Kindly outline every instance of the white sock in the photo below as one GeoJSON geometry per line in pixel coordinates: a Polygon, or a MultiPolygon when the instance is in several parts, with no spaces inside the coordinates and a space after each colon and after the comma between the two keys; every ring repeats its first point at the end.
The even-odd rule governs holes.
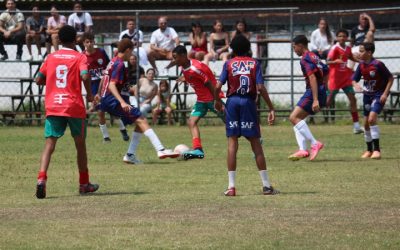
{"type": "Polygon", "coordinates": [[[366,129],[364,132],[364,138],[366,142],[371,142],[372,141],[371,132],[370,130],[367,131],[366,129]]]}
{"type": "Polygon", "coordinates": [[[296,140],[298,144],[300,150],[307,150],[307,146],[306,139],[304,137],[296,127],[293,127],[295,134],[296,140]]]}
{"type": "Polygon", "coordinates": [[[372,139],[379,139],[380,133],[378,125],[374,125],[376,126],[370,126],[370,130],[372,139]]]}
{"type": "Polygon", "coordinates": [[[129,145],[128,149],[127,154],[136,154],[136,151],[139,144],[141,137],[142,139],[143,133],[139,133],[134,131],[132,135],[132,138],[129,145]]]}
{"type": "Polygon", "coordinates": [[[263,187],[270,187],[269,176],[267,170],[260,170],[259,173],[260,176],[262,181],[263,187]]]}
{"type": "Polygon", "coordinates": [[[229,184],[228,188],[233,188],[235,187],[235,183],[236,171],[228,171],[229,184]]]}
{"type": "Polygon", "coordinates": [[[359,130],[361,128],[359,122],[354,122],[353,124],[353,128],[359,130]]]}
{"type": "Polygon", "coordinates": [[[305,139],[311,142],[311,145],[315,145],[317,142],[315,138],[313,136],[308,126],[304,120],[301,120],[300,122],[295,125],[295,128],[302,134],[305,139]]]}
{"type": "Polygon", "coordinates": [[[153,130],[153,129],[150,128],[144,132],[144,135],[149,138],[149,139],[156,151],[160,151],[164,149],[164,147],[158,137],[153,130]]]}
{"type": "Polygon", "coordinates": [[[100,129],[103,136],[103,138],[107,138],[107,137],[109,138],[110,137],[108,131],[106,124],[99,124],[100,129]]]}
{"type": "Polygon", "coordinates": [[[126,128],[122,120],[123,119],[119,119],[119,129],[122,130],[126,130],[126,128]]]}

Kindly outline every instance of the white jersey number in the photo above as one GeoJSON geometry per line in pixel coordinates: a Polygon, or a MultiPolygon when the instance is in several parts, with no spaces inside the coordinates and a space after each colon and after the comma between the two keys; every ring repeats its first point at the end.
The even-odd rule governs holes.
{"type": "Polygon", "coordinates": [[[67,79],[68,69],[66,65],[58,65],[56,68],[56,86],[59,88],[66,88],[67,83],[67,79]]]}

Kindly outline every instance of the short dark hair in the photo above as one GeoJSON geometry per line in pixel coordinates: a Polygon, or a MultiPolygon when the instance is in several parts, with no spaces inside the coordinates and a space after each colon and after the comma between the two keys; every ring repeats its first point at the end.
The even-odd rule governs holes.
{"type": "Polygon", "coordinates": [[[375,51],[375,47],[374,43],[368,42],[363,42],[361,45],[364,47],[365,51],[368,51],[372,53],[372,55],[375,51]]]}
{"type": "Polygon", "coordinates": [[[75,42],[77,33],[73,26],[68,25],[65,25],[60,29],[58,33],[60,42],[65,44],[67,43],[71,43],[75,42]]]}
{"type": "Polygon", "coordinates": [[[250,50],[250,42],[246,37],[241,34],[237,34],[232,40],[230,44],[230,46],[232,49],[234,54],[235,54],[238,56],[242,56],[248,54],[248,53],[250,50]]]}
{"type": "Polygon", "coordinates": [[[179,46],[176,46],[172,52],[173,53],[175,53],[179,55],[187,55],[187,51],[185,46],[181,45],[177,45],[179,46]]]}
{"type": "Polygon", "coordinates": [[[295,45],[300,44],[306,46],[308,45],[308,40],[306,36],[304,35],[299,35],[297,36],[292,40],[294,44],[297,44],[295,45]]]}
{"type": "Polygon", "coordinates": [[[84,34],[82,36],[82,40],[85,41],[86,39],[90,40],[94,40],[95,37],[93,33],[91,32],[84,32],[84,34]]]}
{"type": "Polygon", "coordinates": [[[340,29],[336,32],[336,36],[337,36],[341,33],[343,33],[348,37],[349,36],[349,32],[345,29],[340,29]]]}
{"type": "Polygon", "coordinates": [[[132,41],[131,40],[127,38],[123,38],[122,40],[118,42],[118,47],[117,45],[118,51],[119,53],[123,53],[128,49],[133,49],[134,46],[132,41]]]}

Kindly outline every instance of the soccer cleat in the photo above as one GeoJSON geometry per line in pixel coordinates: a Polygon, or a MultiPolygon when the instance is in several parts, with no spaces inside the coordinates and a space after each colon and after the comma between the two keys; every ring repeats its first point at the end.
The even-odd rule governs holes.
{"type": "Polygon", "coordinates": [[[318,141],[317,142],[315,145],[311,145],[311,150],[310,159],[311,161],[314,160],[317,156],[320,150],[323,149],[324,145],[324,144],[318,141]]]}
{"type": "Polygon", "coordinates": [[[371,154],[371,159],[377,159],[375,160],[381,159],[381,155],[380,151],[373,151],[372,156],[371,154]]]}
{"type": "Polygon", "coordinates": [[[2,61],[4,61],[8,59],[8,54],[6,53],[4,54],[0,57],[1,62],[2,61]]]}
{"type": "Polygon", "coordinates": [[[120,132],[124,141],[129,141],[129,137],[127,133],[127,131],[125,128],[124,130],[120,130],[120,132]]]}
{"type": "Polygon", "coordinates": [[[364,133],[364,130],[360,128],[353,128],[353,133],[356,134],[360,134],[364,133]]]}
{"type": "Polygon", "coordinates": [[[39,199],[44,199],[46,196],[46,182],[39,182],[38,184],[37,182],[36,191],[36,197],[39,199]]]}
{"type": "Polygon", "coordinates": [[[103,143],[111,143],[111,139],[108,137],[107,137],[103,139],[103,143]]]}
{"type": "Polygon", "coordinates": [[[364,152],[361,157],[363,159],[367,159],[371,157],[372,156],[372,152],[367,150],[367,151],[364,152]]]}
{"type": "Polygon", "coordinates": [[[165,149],[161,151],[156,152],[159,159],[172,158],[176,158],[180,156],[180,154],[173,151],[174,150],[169,149],[165,149]]]}
{"type": "Polygon", "coordinates": [[[139,159],[138,160],[134,154],[127,154],[123,157],[123,161],[128,164],[140,164],[143,162],[141,161],[139,159]]]}
{"type": "Polygon", "coordinates": [[[280,191],[276,189],[275,190],[272,186],[268,187],[264,186],[263,189],[263,194],[266,195],[276,195],[280,193],[280,191]]]}
{"type": "Polygon", "coordinates": [[[223,194],[226,196],[236,196],[236,191],[235,187],[230,187],[232,188],[228,188],[223,194]]]}
{"type": "Polygon", "coordinates": [[[297,151],[293,154],[288,157],[289,160],[296,161],[300,160],[300,159],[309,157],[310,154],[309,153],[307,150],[299,150],[297,151]]]}
{"type": "Polygon", "coordinates": [[[89,183],[87,184],[81,184],[79,187],[79,192],[81,195],[84,194],[96,192],[99,188],[99,185],[97,184],[93,184],[89,183]]]}
{"type": "Polygon", "coordinates": [[[195,159],[203,159],[204,157],[204,152],[202,150],[198,149],[193,149],[195,150],[191,150],[183,153],[182,155],[184,159],[184,160],[195,159]]]}

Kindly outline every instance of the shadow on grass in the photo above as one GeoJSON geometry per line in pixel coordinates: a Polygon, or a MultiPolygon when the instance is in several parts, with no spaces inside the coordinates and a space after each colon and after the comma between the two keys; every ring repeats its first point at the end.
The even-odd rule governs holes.
{"type": "Polygon", "coordinates": [[[80,197],[84,197],[101,196],[109,196],[128,195],[144,195],[149,193],[147,192],[135,191],[137,192],[103,192],[84,194],[80,195],[80,194],[67,195],[59,196],[49,196],[44,199],[57,199],[67,197],[76,197],[76,196],[80,197]]]}

